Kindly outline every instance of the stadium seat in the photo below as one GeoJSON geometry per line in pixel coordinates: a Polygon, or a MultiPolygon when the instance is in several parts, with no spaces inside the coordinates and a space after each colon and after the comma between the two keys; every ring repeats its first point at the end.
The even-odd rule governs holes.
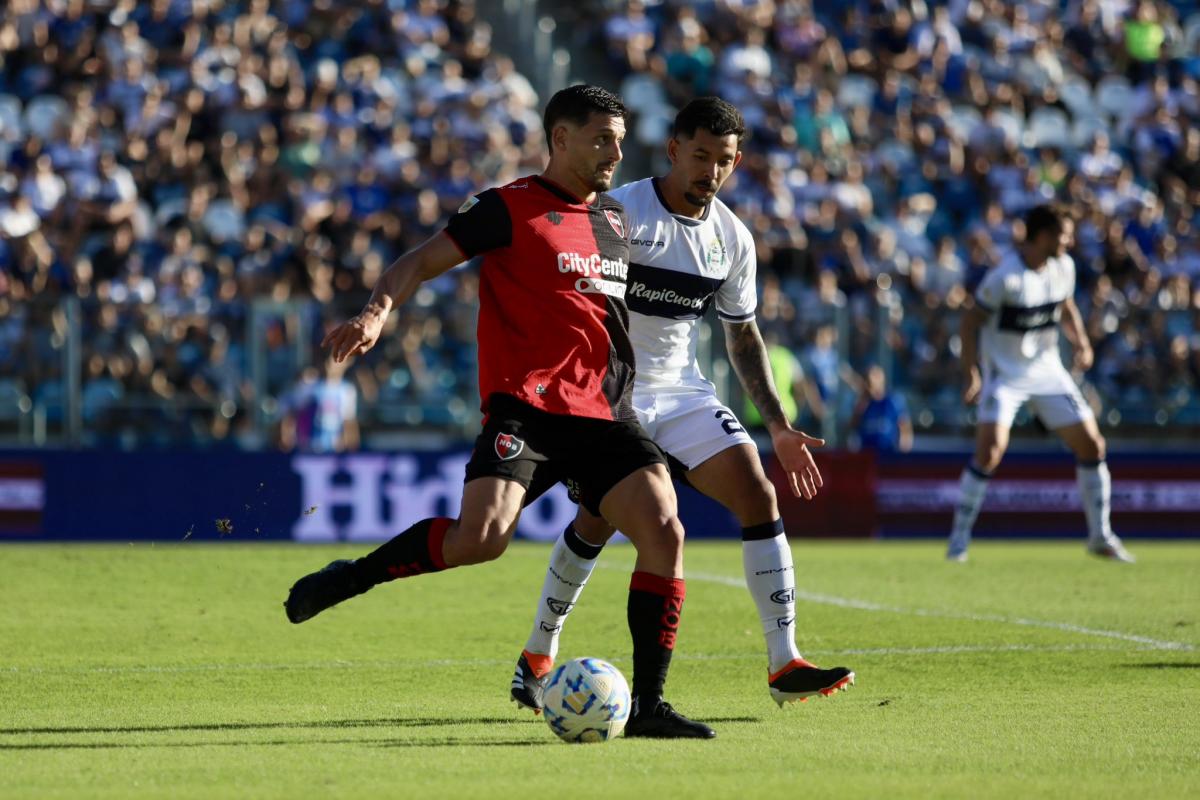
{"type": "Polygon", "coordinates": [[[849,109],[859,107],[869,107],[873,104],[878,88],[875,80],[865,75],[848,74],[842,78],[838,89],[837,100],[838,106],[844,109],[849,109]]]}
{"type": "Polygon", "coordinates": [[[1184,24],[1183,44],[1183,48],[1186,53],[1194,55],[1200,53],[1200,12],[1188,18],[1184,24]]]}
{"type": "Polygon", "coordinates": [[[19,421],[29,412],[30,400],[19,381],[13,378],[0,379],[0,423],[9,423],[19,421]]]}
{"type": "Polygon", "coordinates": [[[1027,128],[1027,143],[1035,147],[1054,147],[1062,149],[1070,145],[1070,125],[1066,114],[1058,109],[1050,107],[1043,107],[1033,112],[1029,118],[1027,128]]]}
{"type": "Polygon", "coordinates": [[[61,124],[65,123],[69,114],[69,106],[62,98],[54,96],[38,96],[29,101],[24,113],[25,124],[29,132],[44,140],[51,139],[61,124]]]}
{"type": "Polygon", "coordinates": [[[1126,116],[1133,104],[1134,92],[1128,80],[1118,75],[1108,75],[1097,84],[1095,95],[1096,105],[1113,119],[1120,120],[1126,116]]]}
{"type": "Polygon", "coordinates": [[[1071,143],[1075,148],[1083,150],[1090,146],[1096,134],[1100,132],[1107,132],[1109,128],[1108,123],[1102,117],[1095,115],[1094,109],[1090,114],[1078,117],[1072,125],[1071,134],[1071,143]]]}
{"type": "Polygon", "coordinates": [[[245,221],[243,213],[232,201],[223,199],[211,201],[203,220],[204,226],[214,241],[219,244],[226,241],[239,239],[245,232],[245,221]]]}
{"type": "Polygon", "coordinates": [[[1058,88],[1059,95],[1063,102],[1070,110],[1073,116],[1077,118],[1082,115],[1094,114],[1095,108],[1095,102],[1090,85],[1083,78],[1073,77],[1066,80],[1058,88]]]}
{"type": "Polygon", "coordinates": [[[175,198],[177,199],[162,202],[155,213],[154,219],[156,224],[160,229],[166,227],[170,222],[176,218],[184,215],[186,211],[187,202],[186,198],[175,198]]]}
{"type": "Polygon", "coordinates": [[[959,137],[965,141],[969,138],[971,131],[982,122],[982,115],[976,107],[967,105],[958,105],[953,107],[948,125],[959,137]]]}
{"type": "Polygon", "coordinates": [[[1014,112],[1003,109],[997,109],[994,115],[995,122],[1005,131],[1006,138],[1019,144],[1023,143],[1024,139],[1025,125],[1024,121],[1014,112]]]}
{"type": "Polygon", "coordinates": [[[14,96],[0,93],[0,140],[14,142],[21,140],[24,135],[24,127],[22,117],[22,105],[20,99],[14,96]]]}

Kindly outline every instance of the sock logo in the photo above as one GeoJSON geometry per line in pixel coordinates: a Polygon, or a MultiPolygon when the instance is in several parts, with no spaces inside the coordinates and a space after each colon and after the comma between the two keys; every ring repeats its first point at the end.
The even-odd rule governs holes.
{"type": "Polygon", "coordinates": [[[777,626],[780,628],[786,628],[790,626],[794,623],[795,617],[788,617],[786,618],[779,618],[777,621],[777,626]]]}
{"type": "Polygon", "coordinates": [[[558,581],[572,587],[581,587],[585,585],[585,583],[579,583],[570,581],[566,579],[561,575],[551,566],[547,569],[558,581]]]}
{"type": "Polygon", "coordinates": [[[561,624],[554,624],[543,621],[540,623],[540,627],[543,632],[554,634],[561,630],[561,624]]]}
{"type": "Polygon", "coordinates": [[[757,576],[781,573],[792,571],[793,567],[789,567],[771,568],[772,569],[759,570],[754,573],[757,576]]]}
{"type": "Polygon", "coordinates": [[[786,588],[772,593],[770,597],[771,601],[778,604],[790,604],[794,602],[794,588],[786,588]]]}
{"type": "Polygon", "coordinates": [[[671,596],[664,599],[663,611],[660,622],[659,644],[669,650],[674,650],[676,637],[682,609],[683,598],[676,596],[671,596]]]}
{"type": "Polygon", "coordinates": [[[547,598],[546,602],[549,609],[555,614],[560,616],[568,614],[573,607],[574,603],[572,603],[554,598],[547,598]]]}
{"type": "Polygon", "coordinates": [[[516,457],[523,451],[524,441],[510,434],[505,433],[501,433],[497,435],[494,444],[494,449],[497,456],[502,460],[510,460],[516,457]]]}

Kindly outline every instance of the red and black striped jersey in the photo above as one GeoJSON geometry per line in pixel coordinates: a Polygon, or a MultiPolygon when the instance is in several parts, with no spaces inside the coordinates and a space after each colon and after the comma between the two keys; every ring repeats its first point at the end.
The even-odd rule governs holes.
{"type": "Polygon", "coordinates": [[[475,196],[449,221],[445,231],[466,257],[482,256],[478,342],[480,395],[485,414],[491,394],[505,394],[549,413],[613,420],[635,420],[631,398],[635,362],[628,334],[628,312],[624,300],[628,266],[627,223],[622,205],[603,192],[589,205],[543,177],[531,176],[475,196]]]}

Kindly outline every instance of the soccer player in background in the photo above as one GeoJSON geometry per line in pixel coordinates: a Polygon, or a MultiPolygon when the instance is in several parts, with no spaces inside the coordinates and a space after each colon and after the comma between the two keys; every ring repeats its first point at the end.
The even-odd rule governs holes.
{"type": "Polygon", "coordinates": [[[1092,412],[1061,359],[1058,332],[1060,323],[1074,350],[1074,367],[1082,371],[1091,367],[1093,352],[1079,311],[1074,302],[1075,266],[1067,251],[1073,242],[1074,220],[1049,205],[1032,208],[1024,218],[1025,240],[984,276],[975,294],[975,304],[963,317],[961,328],[964,401],[979,404],[975,454],[960,478],[960,499],[955,512],[946,559],[966,562],[972,529],[984,499],[990,476],[1000,463],[1008,445],[1012,423],[1021,406],[1028,402],[1041,421],[1070,448],[1077,458],[1076,475],[1088,530],[1087,550],[1098,556],[1132,564],[1134,560],[1110,528],[1111,478],[1105,460],[1106,444],[1092,412]]]}
{"type": "MultiPolygon", "coordinates": [[[[740,162],[744,123],[735,106],[709,96],[692,101],[677,115],[666,151],[672,166],[666,176],[636,181],[613,191],[629,216],[631,261],[626,299],[630,312],[630,334],[637,362],[633,401],[640,422],[669,457],[675,475],[731,510],[742,526],[743,564],[748,587],[758,609],[768,649],[770,694],[779,704],[817,694],[831,694],[853,682],[855,674],[843,667],[822,670],[803,659],[795,644],[795,585],[792,557],[771,482],[765,475],[756,446],[698,367],[696,347],[700,318],[713,303],[724,326],[730,359],[745,390],[759,410],[796,496],[813,497],[823,482],[809,449],[824,442],[792,428],[782,407],[772,376],[767,351],[756,323],[756,252],[751,232],[715,195],[740,162]]],[[[581,505],[578,516],[555,543],[530,637],[518,661],[510,693],[519,705],[540,710],[545,682],[557,652],[561,628],[593,570],[602,546],[622,523],[581,505]]]]}
{"type": "Polygon", "coordinates": [[[332,329],[323,341],[337,361],[367,352],[379,339],[389,312],[409,299],[420,285],[471,257],[482,255],[478,332],[479,377],[484,423],[467,466],[460,517],[423,519],[361,559],[336,561],[296,582],[284,606],[293,624],[384,582],[495,559],[505,552],[523,507],[557,482],[570,478],[584,507],[622,527],[639,552],[629,591],[628,620],[633,640],[633,704],[625,731],[626,736],[711,738],[711,728],[677,714],[662,696],[685,594],[682,566],[683,530],[665,457],[639,425],[631,403],[634,363],[624,298],[629,254],[623,206],[606,193],[620,158],[627,110],[616,96],[600,88],[580,85],[557,92],[545,108],[544,125],[551,156],[546,170],[469,199],[443,230],[399,259],[381,277],[362,313],[332,329]]]}

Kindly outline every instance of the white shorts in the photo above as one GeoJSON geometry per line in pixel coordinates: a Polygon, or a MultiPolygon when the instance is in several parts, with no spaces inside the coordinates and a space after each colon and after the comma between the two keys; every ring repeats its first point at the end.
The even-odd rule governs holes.
{"type": "Polygon", "coordinates": [[[664,388],[635,388],[633,402],[639,421],[657,445],[689,469],[694,468],[726,449],[741,444],[753,444],[753,440],[739,422],[734,413],[719,401],[711,384],[664,388]]]}
{"type": "Polygon", "coordinates": [[[1049,430],[1055,430],[1081,423],[1095,416],[1071,376],[1064,370],[1060,376],[1055,377],[1036,387],[1036,391],[1023,388],[1015,388],[994,377],[985,382],[980,396],[978,421],[982,423],[994,423],[1010,429],[1021,406],[1028,402],[1032,410],[1049,430]]]}

